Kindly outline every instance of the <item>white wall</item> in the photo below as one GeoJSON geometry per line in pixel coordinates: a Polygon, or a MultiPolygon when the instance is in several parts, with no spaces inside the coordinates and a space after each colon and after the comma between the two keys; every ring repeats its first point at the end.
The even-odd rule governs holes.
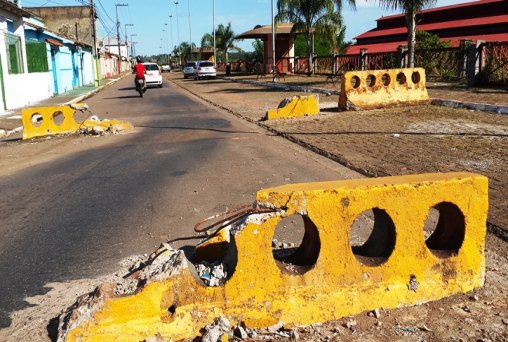
{"type": "Polygon", "coordinates": [[[6,98],[6,106],[8,110],[19,108],[26,106],[30,106],[37,102],[48,98],[52,96],[51,81],[50,73],[48,71],[43,73],[29,73],[13,75],[4,75],[6,76],[4,80],[6,87],[5,86],[6,98]]]}
{"type": "Polygon", "coordinates": [[[95,80],[93,68],[93,61],[91,52],[85,52],[83,56],[83,81],[84,85],[87,85],[94,84],[95,80]]]}

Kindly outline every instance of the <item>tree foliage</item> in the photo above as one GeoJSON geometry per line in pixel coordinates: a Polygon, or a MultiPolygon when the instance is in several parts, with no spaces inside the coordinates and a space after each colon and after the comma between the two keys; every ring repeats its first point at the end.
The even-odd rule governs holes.
{"type": "MultiPolygon", "coordinates": [[[[225,26],[220,23],[215,31],[215,40],[217,60],[220,61],[224,60],[227,64],[228,60],[228,54],[230,50],[240,51],[241,49],[237,47],[234,43],[234,39],[235,35],[230,22],[225,26]]],[[[201,47],[213,47],[213,31],[212,34],[208,33],[204,34],[201,40],[201,47]]]]}
{"type": "Polygon", "coordinates": [[[428,7],[432,7],[436,2],[438,0],[380,0],[380,3],[385,7],[389,9],[398,10],[403,10],[406,15],[406,23],[408,30],[408,53],[409,57],[408,66],[410,67],[414,67],[414,53],[416,41],[416,12],[420,11],[428,7]]]}
{"type": "MultiPolygon", "coordinates": [[[[309,69],[309,76],[313,73],[312,49],[313,35],[315,35],[321,39],[328,41],[331,46],[335,45],[335,39],[343,23],[340,11],[342,8],[342,0],[277,0],[277,9],[276,22],[287,21],[293,23],[292,34],[299,33],[303,34],[307,47],[307,53],[309,69]]],[[[355,0],[347,0],[350,5],[355,6],[355,0]]]]}

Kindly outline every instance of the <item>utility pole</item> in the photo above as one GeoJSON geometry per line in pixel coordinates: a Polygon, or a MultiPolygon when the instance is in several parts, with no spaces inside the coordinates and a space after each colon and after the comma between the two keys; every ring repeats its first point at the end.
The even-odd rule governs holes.
{"type": "Polygon", "coordinates": [[[125,35],[126,49],[126,53],[128,56],[129,52],[128,45],[128,40],[127,27],[130,26],[135,26],[132,24],[124,24],[125,30],[125,35]]]}
{"type": "Polygon", "coordinates": [[[120,41],[120,31],[119,33],[120,27],[120,22],[118,18],[118,6],[123,6],[127,7],[129,5],[127,4],[115,4],[116,14],[116,19],[117,37],[118,57],[118,74],[122,73],[121,72],[121,60],[120,41]]]}
{"type": "Polygon", "coordinates": [[[97,41],[96,32],[95,17],[96,19],[95,11],[94,0],[90,0],[89,4],[90,8],[91,30],[90,30],[92,45],[92,56],[93,61],[92,70],[94,70],[94,86],[99,86],[100,84],[100,74],[98,66],[97,49],[97,41]]]}
{"type": "Polygon", "coordinates": [[[271,0],[271,4],[272,10],[271,9],[272,21],[272,82],[275,82],[275,69],[276,65],[275,60],[275,28],[274,9],[274,0],[271,0]]]}

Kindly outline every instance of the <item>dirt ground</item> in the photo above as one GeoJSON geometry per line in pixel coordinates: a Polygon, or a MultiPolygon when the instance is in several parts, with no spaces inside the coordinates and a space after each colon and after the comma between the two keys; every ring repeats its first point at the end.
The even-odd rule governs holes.
{"type": "MultiPolygon", "coordinates": [[[[338,112],[337,107],[338,96],[320,96],[321,115],[288,120],[278,120],[261,123],[277,134],[284,134],[301,144],[322,153],[367,175],[375,176],[430,172],[469,171],[480,173],[490,177],[490,203],[489,222],[504,230],[508,229],[507,189],[508,181],[508,116],[433,106],[425,106],[354,112],[338,112]]],[[[488,233],[486,245],[487,270],[485,286],[470,293],[455,295],[442,300],[416,306],[389,310],[380,309],[377,319],[370,311],[335,321],[301,327],[292,332],[293,337],[303,341],[508,341],[508,257],[506,241],[488,233]]],[[[48,284],[48,294],[27,299],[31,306],[14,314],[12,326],[0,331],[0,341],[50,341],[54,331],[55,317],[74,302],[77,296],[93,289],[96,285],[123,275],[134,259],[128,259],[120,264],[118,273],[97,279],[84,279],[63,284],[48,284]]],[[[172,73],[165,76],[195,94],[219,107],[253,122],[259,121],[268,109],[273,108],[285,97],[308,94],[283,91],[224,81],[220,79],[196,81],[183,79],[180,74],[172,73]]],[[[483,98],[490,103],[508,104],[508,93],[502,91],[466,90],[437,85],[435,91],[431,87],[428,92],[436,97],[481,102],[483,98]]],[[[261,334],[253,340],[290,340],[289,334],[261,334]]],[[[316,86],[336,87],[329,81],[319,79],[310,81],[316,86]]],[[[297,79],[289,79],[285,82],[293,82],[297,79]]]]}

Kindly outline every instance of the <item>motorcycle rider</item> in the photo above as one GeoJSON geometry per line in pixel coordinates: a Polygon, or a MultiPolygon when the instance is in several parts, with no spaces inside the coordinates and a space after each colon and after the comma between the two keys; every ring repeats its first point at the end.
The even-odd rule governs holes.
{"type": "Polygon", "coordinates": [[[142,63],[140,57],[137,57],[136,59],[136,63],[134,66],[133,70],[133,74],[135,74],[135,81],[136,83],[138,79],[143,79],[143,89],[146,89],[146,77],[145,79],[146,70],[145,66],[142,63]]]}

